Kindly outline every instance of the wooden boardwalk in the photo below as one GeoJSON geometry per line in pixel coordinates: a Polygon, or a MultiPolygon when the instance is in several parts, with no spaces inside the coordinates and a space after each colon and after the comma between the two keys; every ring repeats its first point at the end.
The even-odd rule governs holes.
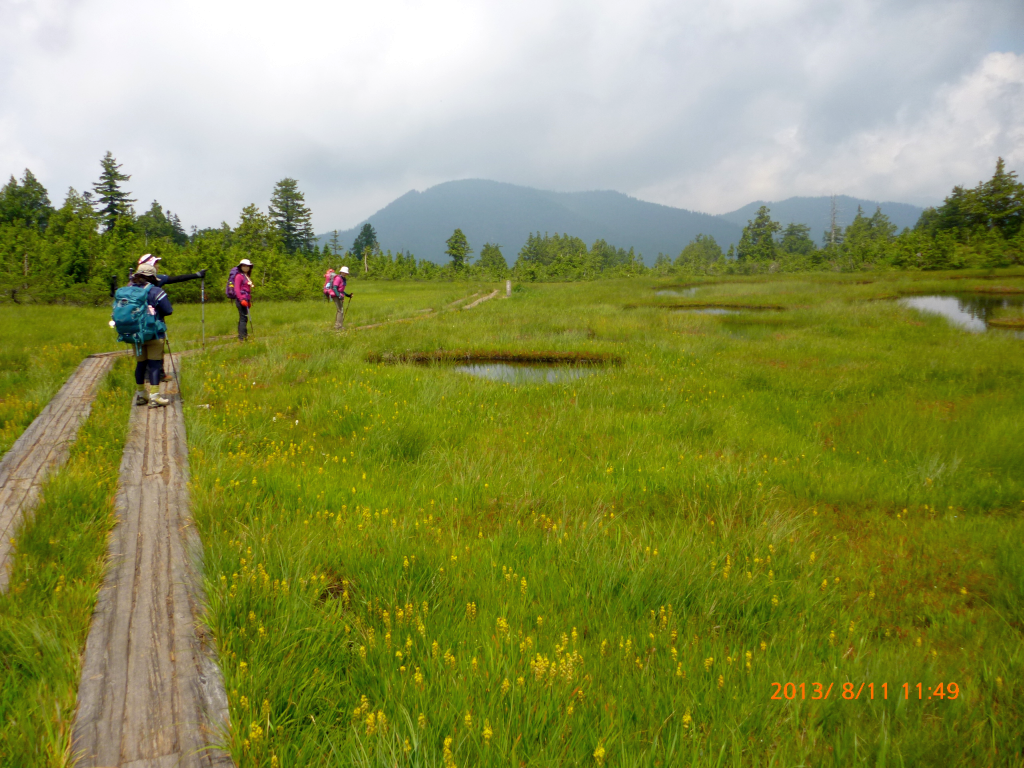
{"type": "Polygon", "coordinates": [[[51,472],[58,468],[65,462],[80,427],[89,414],[100,383],[110,369],[115,355],[87,357],[73,373],[59,391],[18,439],[0,462],[0,592],[6,591],[9,579],[9,561],[13,547],[12,540],[22,519],[34,509],[42,485],[51,472]]]}
{"type": "Polygon", "coordinates": [[[73,737],[73,750],[78,768],[220,768],[234,765],[228,755],[210,744],[223,739],[228,727],[228,704],[212,641],[200,620],[204,607],[200,568],[201,547],[189,510],[187,446],[180,399],[175,396],[165,408],[133,407],[120,474],[116,511],[118,520],[108,545],[109,570],[98,598],[85,651],[73,737]]]}

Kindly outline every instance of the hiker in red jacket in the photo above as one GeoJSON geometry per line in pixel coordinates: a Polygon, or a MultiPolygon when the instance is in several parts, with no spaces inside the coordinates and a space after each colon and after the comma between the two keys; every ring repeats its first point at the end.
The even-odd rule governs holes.
{"type": "Polygon", "coordinates": [[[247,341],[247,328],[249,317],[249,312],[252,302],[252,290],[253,283],[250,277],[252,266],[250,259],[242,259],[238,266],[238,270],[233,279],[233,289],[236,306],[239,314],[238,329],[239,341],[247,341]]]}
{"type": "Polygon", "coordinates": [[[334,330],[342,330],[344,316],[343,307],[344,297],[351,298],[352,294],[345,292],[349,270],[347,266],[342,266],[338,273],[337,272],[327,285],[328,293],[333,300],[337,308],[334,330]]]}

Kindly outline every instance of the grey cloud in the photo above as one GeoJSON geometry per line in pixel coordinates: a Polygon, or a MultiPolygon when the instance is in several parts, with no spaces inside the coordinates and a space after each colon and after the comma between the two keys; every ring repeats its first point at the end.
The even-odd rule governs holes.
{"type": "Polygon", "coordinates": [[[243,204],[265,204],[276,179],[296,176],[313,210],[317,230],[349,227],[405,191],[456,178],[489,178],[557,190],[616,189],[658,202],[714,212],[737,207],[753,199],[838,191],[876,199],[939,200],[965,171],[983,178],[999,152],[1023,164],[1014,63],[989,58],[995,40],[1018,52],[1024,12],[1018,0],[918,2],[775,0],[729,0],[718,2],[528,0],[514,5],[457,0],[363,4],[182,3],[166,8],[115,0],[54,3],[0,2],[0,175],[32,167],[58,200],[68,184],[87,189],[107,148],[123,163],[141,208],[154,198],[200,227],[235,220],[243,204]],[[985,102],[982,121],[963,120],[956,113],[972,87],[985,102]],[[917,134],[929,146],[909,148],[917,134]]]}

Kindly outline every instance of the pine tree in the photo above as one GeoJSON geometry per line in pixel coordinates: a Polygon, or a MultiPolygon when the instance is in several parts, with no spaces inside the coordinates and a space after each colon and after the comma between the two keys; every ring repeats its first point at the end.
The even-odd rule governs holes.
{"type": "Polygon", "coordinates": [[[0,223],[11,223],[18,222],[41,231],[45,230],[53,210],[46,190],[29,169],[25,169],[21,184],[12,175],[9,182],[0,191],[0,223]]]}
{"type": "Polygon", "coordinates": [[[477,265],[483,272],[496,279],[502,279],[508,274],[508,265],[506,260],[501,251],[501,246],[487,242],[482,248],[477,265]]]}
{"type": "Polygon", "coordinates": [[[117,163],[109,150],[101,161],[102,172],[99,181],[92,185],[97,198],[94,203],[97,207],[103,223],[104,231],[108,233],[112,231],[120,218],[133,216],[133,211],[131,205],[135,200],[128,197],[129,193],[121,189],[120,183],[130,180],[131,176],[120,173],[121,165],[117,163]]]}
{"type": "Polygon", "coordinates": [[[311,211],[304,205],[304,195],[298,189],[296,179],[286,178],[276,183],[268,211],[270,220],[279,233],[284,248],[289,253],[301,252],[308,253],[312,250],[315,237],[311,223],[311,211]]]}
{"type": "Polygon", "coordinates": [[[1012,237],[1020,230],[1024,214],[1024,185],[1016,180],[1016,172],[1006,172],[1004,160],[1000,157],[997,161],[996,170],[991,180],[980,185],[976,191],[976,199],[979,210],[979,218],[984,225],[991,229],[996,229],[1006,238],[1012,237]]]}
{"type": "Polygon", "coordinates": [[[331,252],[334,256],[338,256],[341,248],[338,236],[338,230],[335,228],[329,241],[331,252]]]}
{"type": "Polygon", "coordinates": [[[771,262],[776,260],[776,245],[773,238],[774,233],[781,229],[780,224],[772,220],[768,206],[761,206],[755,217],[743,230],[737,250],[737,260],[741,262],[771,262]]]}
{"type": "Polygon", "coordinates": [[[372,253],[381,247],[377,242],[377,233],[374,229],[374,226],[368,221],[359,231],[352,243],[352,254],[356,259],[361,259],[364,264],[364,271],[366,271],[367,253],[372,253]]]}
{"type": "Polygon", "coordinates": [[[451,259],[451,265],[456,271],[460,271],[465,267],[468,262],[469,256],[474,252],[470,249],[468,241],[461,229],[457,228],[451,237],[446,242],[447,248],[445,252],[451,259]]]}

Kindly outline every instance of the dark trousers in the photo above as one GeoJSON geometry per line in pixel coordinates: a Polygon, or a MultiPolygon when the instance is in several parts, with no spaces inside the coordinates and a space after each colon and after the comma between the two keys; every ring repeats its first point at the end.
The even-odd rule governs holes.
{"type": "Polygon", "coordinates": [[[241,342],[247,339],[248,308],[242,306],[240,301],[236,300],[236,305],[239,314],[238,329],[238,338],[241,342]]]}

